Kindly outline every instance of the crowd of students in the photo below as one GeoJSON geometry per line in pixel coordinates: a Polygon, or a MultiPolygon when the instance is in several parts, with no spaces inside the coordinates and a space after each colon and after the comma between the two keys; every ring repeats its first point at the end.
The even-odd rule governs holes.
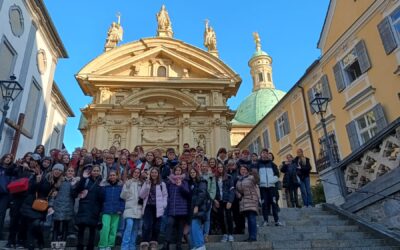
{"type": "Polygon", "coordinates": [[[274,155],[266,149],[262,149],[259,156],[245,149],[241,151],[236,149],[228,152],[225,148],[220,148],[215,157],[207,158],[201,147],[192,148],[186,143],[183,151],[180,155],[171,148],[164,153],[160,150],[144,152],[142,146],[136,146],[132,152],[127,149],[118,150],[114,147],[104,150],[94,148],[89,152],[84,148],[78,148],[70,155],[64,150],[52,149],[49,156],[45,156],[45,149],[43,145],[38,145],[33,152],[26,153],[22,159],[15,160],[13,155],[7,154],[0,159],[0,232],[4,232],[4,223],[7,209],[9,209],[9,229],[7,249],[43,247],[45,243],[44,229],[51,229],[51,247],[60,249],[64,248],[68,237],[77,237],[77,249],[112,249],[116,244],[116,238],[121,236],[121,250],[141,249],[158,249],[159,242],[165,250],[174,244],[176,249],[182,249],[182,243],[190,244],[190,249],[203,250],[210,234],[222,234],[221,242],[234,241],[234,234],[244,234],[247,220],[248,236],[247,242],[257,241],[257,226],[282,226],[279,217],[279,189],[284,186],[289,207],[301,207],[297,195],[300,186],[304,207],[312,206],[309,173],[311,169],[310,161],[299,148],[296,157],[289,155],[279,168],[274,162],[274,155]],[[256,218],[260,209],[264,220],[261,225],[257,225],[256,218]],[[96,245],[96,235],[99,230],[99,240],[96,245]],[[280,182],[280,171],[285,175],[280,182]],[[274,222],[268,222],[271,214],[274,222]]]}

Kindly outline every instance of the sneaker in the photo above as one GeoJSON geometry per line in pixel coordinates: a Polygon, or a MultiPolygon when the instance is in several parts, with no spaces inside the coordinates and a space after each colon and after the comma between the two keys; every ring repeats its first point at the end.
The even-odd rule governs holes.
{"type": "Polygon", "coordinates": [[[16,244],[15,247],[17,249],[25,249],[24,245],[22,244],[16,244]]]}
{"type": "Polygon", "coordinates": [[[275,226],[283,226],[283,224],[282,223],[278,221],[278,222],[275,223],[275,226]]]}
{"type": "Polygon", "coordinates": [[[221,240],[221,242],[227,242],[228,240],[228,235],[226,234],[224,234],[221,240]]]}
{"type": "Polygon", "coordinates": [[[264,221],[261,225],[261,227],[267,227],[269,225],[268,221],[264,221]]]}
{"type": "Polygon", "coordinates": [[[233,235],[228,235],[228,240],[229,242],[233,242],[234,240],[234,239],[233,235]]]}

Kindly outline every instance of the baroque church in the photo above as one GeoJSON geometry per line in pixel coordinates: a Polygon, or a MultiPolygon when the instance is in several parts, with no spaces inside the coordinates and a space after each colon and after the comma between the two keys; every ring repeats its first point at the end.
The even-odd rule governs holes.
{"type": "Polygon", "coordinates": [[[271,56],[262,51],[259,36],[255,33],[256,51],[249,63],[253,80],[253,93],[240,105],[237,114],[227,106],[227,100],[236,94],[242,81],[241,77],[218,57],[217,42],[215,32],[206,20],[204,35],[204,45],[208,50],[201,49],[174,38],[171,21],[164,5],[157,15],[157,32],[155,37],[141,39],[121,45],[117,44],[122,40],[123,30],[119,19],[110,26],[107,36],[104,52],[85,66],[76,74],[76,78],[85,95],[93,97],[92,103],[83,108],[79,128],[83,135],[85,147],[107,148],[113,145],[119,148],[132,148],[137,145],[142,145],[145,150],[173,148],[179,152],[183,150],[183,144],[188,143],[192,146],[202,146],[207,154],[213,154],[221,147],[231,148],[231,131],[238,130],[244,138],[243,129],[248,132],[266,112],[270,108],[283,96],[283,92],[275,90],[272,80],[271,56]]]}

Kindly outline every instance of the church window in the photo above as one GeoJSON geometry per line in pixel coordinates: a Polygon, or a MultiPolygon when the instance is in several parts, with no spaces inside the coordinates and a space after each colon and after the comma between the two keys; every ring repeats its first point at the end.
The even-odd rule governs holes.
{"type": "Polygon", "coordinates": [[[33,79],[32,82],[29,92],[27,104],[25,111],[25,118],[24,122],[23,127],[33,135],[34,133],[35,126],[35,122],[37,118],[40,104],[41,94],[41,89],[39,85],[35,79],[33,79]]]}
{"type": "Polygon", "coordinates": [[[263,82],[264,81],[263,77],[263,73],[261,72],[259,73],[258,74],[259,82],[263,82]]]}
{"type": "Polygon", "coordinates": [[[166,77],[167,75],[167,71],[165,66],[159,66],[157,70],[157,76],[160,77],[166,77]]]}

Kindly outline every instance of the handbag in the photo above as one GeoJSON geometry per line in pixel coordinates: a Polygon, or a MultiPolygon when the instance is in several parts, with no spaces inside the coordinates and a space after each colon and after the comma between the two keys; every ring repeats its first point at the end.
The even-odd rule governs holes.
{"type": "Polygon", "coordinates": [[[33,203],[32,205],[32,209],[33,209],[40,212],[45,212],[48,208],[48,201],[47,199],[43,199],[37,198],[38,195],[36,191],[36,198],[33,203]]]}
{"type": "Polygon", "coordinates": [[[11,194],[23,192],[28,190],[29,184],[29,178],[22,178],[15,180],[11,182],[7,185],[7,188],[11,194]]]}

